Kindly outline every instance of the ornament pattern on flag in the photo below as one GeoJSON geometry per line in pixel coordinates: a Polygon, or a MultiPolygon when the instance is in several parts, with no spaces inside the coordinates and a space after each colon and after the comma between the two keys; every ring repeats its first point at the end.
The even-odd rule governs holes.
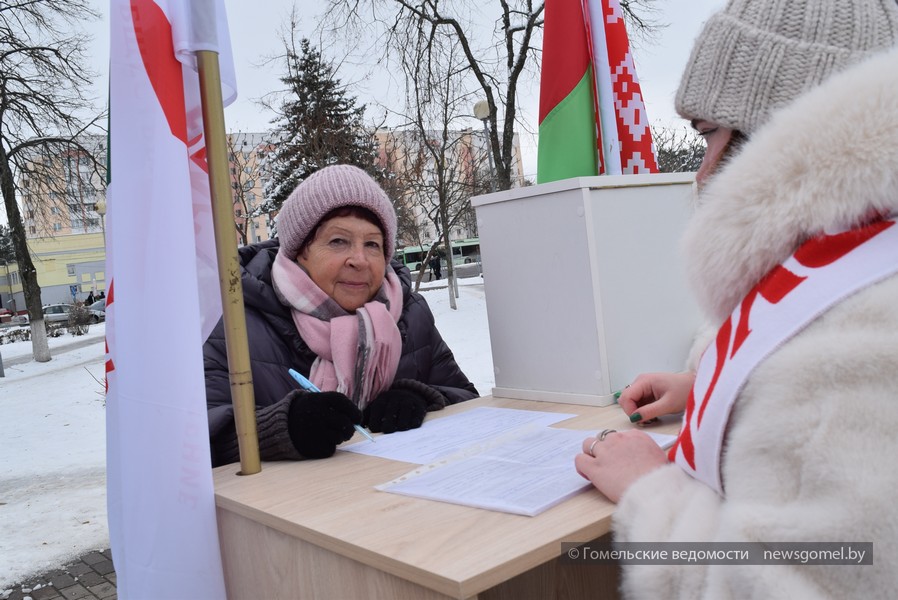
{"type": "Polygon", "coordinates": [[[774,351],[824,312],[851,294],[898,272],[898,228],[894,216],[887,219],[880,219],[858,228],[830,235],[822,235],[806,242],[786,261],[772,269],[745,297],[720,328],[714,341],[702,356],[693,387],[688,398],[681,431],[676,442],[669,452],[669,458],[689,474],[723,495],[723,485],[720,462],[729,415],[746,381],[756,367],[774,351]]]}
{"type": "Polygon", "coordinates": [[[620,162],[624,174],[657,173],[658,169],[646,112],[629,43],[622,12],[618,0],[602,0],[603,13],[605,17],[605,35],[608,51],[608,64],[612,85],[612,92],[620,144],[620,162]]]}

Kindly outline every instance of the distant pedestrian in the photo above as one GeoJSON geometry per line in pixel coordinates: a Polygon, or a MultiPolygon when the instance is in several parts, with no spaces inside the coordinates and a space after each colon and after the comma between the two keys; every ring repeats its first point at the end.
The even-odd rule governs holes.
{"type": "Polygon", "coordinates": [[[433,274],[436,280],[441,279],[441,262],[439,256],[435,256],[430,260],[429,264],[431,268],[433,274]]]}
{"type": "Polygon", "coordinates": [[[85,305],[89,306],[95,302],[95,298],[92,290],[87,297],[85,301],[85,305]]]}

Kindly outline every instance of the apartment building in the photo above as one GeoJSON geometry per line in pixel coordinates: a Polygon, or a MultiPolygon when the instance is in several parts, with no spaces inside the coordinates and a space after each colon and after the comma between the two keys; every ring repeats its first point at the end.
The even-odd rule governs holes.
{"type": "MultiPolygon", "coordinates": [[[[105,291],[108,284],[105,271],[105,234],[106,196],[105,173],[106,139],[100,136],[89,136],[79,140],[86,151],[69,149],[53,154],[34,154],[30,159],[30,167],[19,175],[20,198],[28,245],[38,276],[44,304],[83,300],[91,292],[105,291]]],[[[410,130],[380,129],[374,135],[379,147],[379,165],[392,174],[393,181],[400,180],[401,185],[388,192],[396,199],[400,221],[399,240],[403,246],[434,240],[438,234],[438,167],[434,154],[425,150],[440,142],[435,132],[422,136],[410,130]]],[[[273,235],[276,212],[266,212],[262,160],[271,147],[266,134],[237,132],[227,135],[229,167],[233,198],[236,244],[240,246],[270,239],[273,235]]],[[[469,129],[451,133],[443,161],[444,196],[451,195],[451,239],[464,239],[477,237],[476,222],[469,201],[471,195],[490,191],[490,172],[484,134],[469,129]]],[[[0,268],[0,297],[4,303],[24,305],[18,271],[13,262],[9,275],[0,268]]],[[[520,147],[515,138],[515,171],[518,182],[523,183],[520,147]]],[[[160,289],[165,289],[165,282],[159,282],[160,289]]]]}
{"type": "Polygon", "coordinates": [[[86,136],[79,141],[85,150],[68,147],[55,154],[36,152],[29,156],[28,167],[19,177],[20,200],[27,242],[42,291],[42,304],[61,303],[83,300],[92,291],[106,291],[104,227],[106,204],[105,170],[106,140],[101,136],[86,136]]]}

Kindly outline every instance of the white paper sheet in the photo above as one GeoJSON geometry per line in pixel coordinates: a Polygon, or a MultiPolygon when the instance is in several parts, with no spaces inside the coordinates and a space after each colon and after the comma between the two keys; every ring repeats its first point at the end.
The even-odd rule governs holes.
{"type": "Polygon", "coordinates": [[[377,436],[375,442],[365,441],[338,448],[341,450],[418,464],[428,464],[463,451],[474,452],[485,445],[490,446],[511,433],[529,425],[546,426],[577,416],[572,414],[489,407],[479,407],[454,415],[426,421],[419,429],[377,436]]]}
{"type": "MultiPolygon", "coordinates": [[[[506,436],[503,441],[492,447],[488,447],[473,455],[458,454],[419,468],[397,479],[377,487],[383,491],[529,516],[534,516],[590,487],[591,483],[580,476],[574,468],[574,457],[581,452],[583,440],[596,432],[589,430],[569,430],[529,425],[506,436]]],[[[647,432],[662,448],[673,443],[675,436],[647,432]]]]}

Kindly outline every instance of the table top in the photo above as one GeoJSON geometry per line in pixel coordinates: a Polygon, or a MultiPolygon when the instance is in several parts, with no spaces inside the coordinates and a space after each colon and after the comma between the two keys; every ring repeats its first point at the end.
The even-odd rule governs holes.
{"type": "MultiPolygon", "coordinates": [[[[562,542],[586,543],[609,532],[614,505],[593,487],[535,517],[529,517],[416,498],[378,491],[375,487],[413,470],[416,465],[348,452],[340,452],[326,460],[264,463],[261,473],[250,476],[238,476],[239,464],[225,465],[214,470],[216,506],[357,561],[446,594],[470,597],[559,556],[562,542]]],[[[438,418],[483,406],[578,414],[554,426],[595,431],[610,427],[619,430],[634,428],[618,406],[600,407],[486,397],[446,407],[443,411],[429,413],[427,419],[438,418]]],[[[670,418],[650,430],[665,433],[676,433],[680,420],[670,418]]],[[[350,442],[363,440],[357,433],[350,442]]]]}

